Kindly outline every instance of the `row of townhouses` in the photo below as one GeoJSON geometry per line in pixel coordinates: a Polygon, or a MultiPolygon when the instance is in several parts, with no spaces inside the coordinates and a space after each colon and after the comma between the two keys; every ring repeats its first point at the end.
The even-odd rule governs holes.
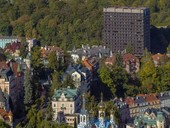
{"type": "Polygon", "coordinates": [[[6,61],[0,62],[0,96],[1,106],[0,108],[2,109],[0,113],[1,118],[10,125],[12,126],[13,120],[13,115],[12,113],[17,111],[17,108],[18,104],[23,97],[23,93],[24,75],[24,69],[26,68],[26,64],[22,64],[17,62],[13,60],[11,60],[11,61],[4,62],[6,61]],[[10,118],[10,122],[9,124],[9,120],[10,118]]]}
{"type": "Polygon", "coordinates": [[[170,111],[165,108],[170,108],[170,92],[164,92],[162,93],[157,95],[155,94],[140,94],[135,97],[126,97],[125,99],[119,98],[115,98],[113,102],[117,107],[119,111],[122,127],[126,125],[127,123],[127,127],[138,127],[143,125],[141,124],[145,124],[144,126],[156,127],[159,128],[163,127],[168,126],[168,121],[165,121],[169,119],[169,117],[170,111]],[[134,120],[134,124],[130,123],[128,122],[133,122],[134,120]],[[159,118],[160,120],[157,119],[159,118]],[[151,119],[153,120],[148,120],[151,119]],[[158,125],[157,123],[158,121],[158,125]],[[160,117],[157,117],[158,116],[160,117]],[[153,118],[150,118],[151,117],[153,118]]]}
{"type": "MultiPolygon", "coordinates": [[[[69,52],[74,63],[75,63],[86,60],[84,59],[87,58],[93,58],[94,60],[98,60],[102,58],[105,58],[105,64],[109,66],[114,65],[116,61],[116,54],[108,48],[107,48],[104,46],[95,46],[95,45],[90,47],[89,45],[84,46],[83,44],[82,47],[83,48],[75,49],[75,46],[72,51],[68,51],[68,54],[69,52]]],[[[129,73],[131,73],[138,72],[140,69],[140,60],[141,58],[135,56],[134,54],[128,53],[124,52],[126,53],[122,53],[123,65],[124,69],[129,73]]],[[[165,61],[166,61],[170,60],[170,54],[163,54],[157,53],[159,54],[153,54],[150,59],[154,62],[155,66],[156,67],[161,65],[165,63],[165,61]]]]}
{"type": "MultiPolygon", "coordinates": [[[[95,45],[90,47],[89,45],[82,45],[82,47],[78,49],[75,49],[75,46],[72,51],[68,51],[74,63],[82,62],[92,73],[92,70],[97,70],[97,68],[98,68],[96,63],[98,63],[99,59],[104,58],[105,58],[105,64],[108,65],[114,65],[116,61],[116,54],[114,54],[114,51],[112,51],[104,46],[97,46],[95,45]]],[[[128,53],[122,53],[123,65],[125,69],[128,73],[132,73],[137,72],[140,70],[140,58],[139,58],[132,54],[128,53]]],[[[41,47],[41,57],[43,61],[43,64],[46,65],[48,64],[48,57],[49,53],[54,52],[55,52],[57,57],[58,61],[60,61],[64,60],[64,51],[60,48],[56,46],[43,46],[45,47],[41,47]]],[[[19,40],[15,40],[18,42],[13,41],[15,42],[6,43],[6,44],[4,47],[5,52],[13,56],[18,57],[19,57],[21,45],[21,41],[20,43],[19,40]]],[[[164,61],[170,60],[170,54],[162,54],[158,53],[158,54],[151,55],[151,59],[152,59],[156,67],[161,65],[165,63],[164,61]]],[[[27,39],[28,45],[28,51],[30,52],[32,47],[37,46],[35,45],[40,45],[38,41],[35,39],[27,39]]]]}

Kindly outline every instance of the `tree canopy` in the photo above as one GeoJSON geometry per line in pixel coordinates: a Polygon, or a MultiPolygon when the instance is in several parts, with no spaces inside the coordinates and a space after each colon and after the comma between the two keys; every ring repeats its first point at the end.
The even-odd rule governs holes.
{"type": "Polygon", "coordinates": [[[170,17],[169,0],[108,0],[88,0],[84,1],[80,0],[67,0],[62,1],[50,0],[34,0],[36,1],[30,0],[25,1],[17,0],[0,0],[0,11],[1,15],[0,26],[0,34],[3,35],[24,36],[28,38],[36,38],[40,40],[43,45],[48,45],[50,44],[59,46],[65,49],[69,49],[74,47],[72,46],[80,47],[81,44],[102,44],[102,22],[103,17],[102,16],[104,7],[120,5],[118,6],[143,6],[150,7],[151,13],[151,24],[158,26],[166,26],[170,25],[170,17]]]}
{"type": "Polygon", "coordinates": [[[104,66],[100,67],[98,71],[99,75],[99,77],[104,84],[109,87],[111,91],[114,96],[124,96],[124,88],[128,81],[127,74],[125,70],[120,66],[114,65],[116,66],[112,66],[110,67],[104,66]]]}

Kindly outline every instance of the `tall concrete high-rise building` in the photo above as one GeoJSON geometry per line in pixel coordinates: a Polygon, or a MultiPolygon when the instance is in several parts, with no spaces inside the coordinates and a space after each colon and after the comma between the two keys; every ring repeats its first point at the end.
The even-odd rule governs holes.
{"type": "Polygon", "coordinates": [[[104,15],[104,22],[103,37],[104,45],[109,48],[114,52],[122,52],[122,51],[126,52],[126,50],[130,50],[137,56],[142,56],[143,52],[145,48],[149,50],[150,50],[150,12],[149,8],[141,7],[137,8],[129,7],[108,7],[110,8],[105,8],[103,9],[104,15]]]}

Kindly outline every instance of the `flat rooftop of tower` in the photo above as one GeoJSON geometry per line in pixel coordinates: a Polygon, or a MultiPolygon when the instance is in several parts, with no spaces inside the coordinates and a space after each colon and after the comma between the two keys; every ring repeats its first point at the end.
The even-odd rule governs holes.
{"type": "Polygon", "coordinates": [[[109,8],[105,8],[104,7],[103,12],[114,12],[127,13],[144,13],[144,10],[149,10],[149,8],[145,7],[107,7],[109,8]]]}

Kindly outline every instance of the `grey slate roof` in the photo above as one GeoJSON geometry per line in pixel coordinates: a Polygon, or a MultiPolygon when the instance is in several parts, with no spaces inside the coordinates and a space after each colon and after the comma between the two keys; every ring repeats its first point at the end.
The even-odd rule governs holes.
{"type": "Polygon", "coordinates": [[[135,103],[140,104],[147,103],[147,102],[144,98],[139,96],[139,97],[135,99],[135,103]]]}
{"type": "Polygon", "coordinates": [[[82,45],[82,48],[78,49],[75,49],[75,46],[71,52],[73,54],[77,54],[81,57],[84,56],[88,56],[99,57],[100,55],[103,56],[110,56],[110,49],[102,46],[101,45],[99,46],[93,45],[95,46],[89,47],[87,44],[86,46],[82,45]]]}
{"type": "Polygon", "coordinates": [[[10,68],[6,68],[8,69],[2,69],[0,72],[1,77],[5,79],[7,80],[5,81],[9,81],[9,78],[13,73],[10,68]]]}
{"type": "Polygon", "coordinates": [[[66,70],[66,71],[62,76],[62,80],[64,80],[68,74],[70,75],[75,72],[77,72],[81,74],[83,80],[84,78],[84,77],[81,72],[83,72],[87,74],[87,78],[90,74],[89,68],[88,70],[85,66],[84,68],[81,64],[78,64],[74,66],[70,64],[69,65],[66,70]]]}
{"type": "Polygon", "coordinates": [[[168,92],[164,92],[158,95],[158,99],[161,100],[166,100],[170,99],[170,91],[166,91],[168,92]]]}

